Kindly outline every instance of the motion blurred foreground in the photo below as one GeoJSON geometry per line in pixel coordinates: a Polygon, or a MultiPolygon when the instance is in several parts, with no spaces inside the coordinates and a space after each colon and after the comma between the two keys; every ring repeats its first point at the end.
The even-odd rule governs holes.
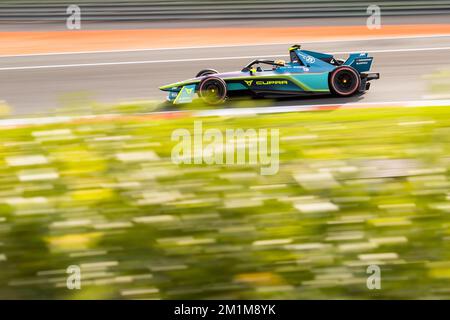
{"type": "Polygon", "coordinates": [[[280,128],[280,172],[275,176],[260,176],[258,166],[174,165],[171,161],[171,132],[178,127],[192,130],[194,118],[153,115],[126,116],[111,118],[97,117],[60,124],[13,127],[1,127],[0,162],[0,298],[126,299],[223,298],[246,299],[256,298],[291,299],[449,298],[450,258],[450,109],[439,107],[419,108],[350,109],[307,113],[262,115],[253,117],[202,117],[204,128],[280,128]],[[381,267],[381,290],[368,290],[366,267],[375,263],[381,267]],[[66,288],[67,268],[71,265],[81,266],[82,275],[80,291],[66,288]]]}

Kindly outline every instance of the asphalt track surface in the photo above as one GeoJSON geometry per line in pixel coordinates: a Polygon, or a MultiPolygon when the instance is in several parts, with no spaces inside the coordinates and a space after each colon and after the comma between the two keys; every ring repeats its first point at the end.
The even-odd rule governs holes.
{"type": "MultiPolygon", "coordinates": [[[[157,88],[162,85],[193,77],[201,69],[212,68],[222,71],[240,70],[244,65],[255,57],[288,59],[287,52],[290,43],[241,46],[163,49],[109,52],[15,56],[0,56],[0,99],[12,106],[14,114],[29,114],[44,113],[71,101],[88,98],[99,102],[112,103],[145,99],[164,99],[165,94],[157,88]]],[[[375,102],[416,100],[429,99],[428,81],[426,76],[444,69],[450,69],[450,36],[434,36],[430,37],[419,37],[391,38],[371,40],[334,41],[302,43],[303,48],[323,52],[335,53],[339,57],[343,57],[350,52],[368,52],[375,58],[372,70],[381,73],[381,79],[373,82],[371,89],[366,94],[349,98],[321,97],[292,99],[275,102],[275,106],[323,104],[340,104],[348,102],[375,102]]]]}

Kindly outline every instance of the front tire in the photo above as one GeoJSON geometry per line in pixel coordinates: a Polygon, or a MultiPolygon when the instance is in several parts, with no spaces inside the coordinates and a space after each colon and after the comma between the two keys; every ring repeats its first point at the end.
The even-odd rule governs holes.
{"type": "Polygon", "coordinates": [[[198,93],[201,99],[206,103],[210,105],[217,105],[225,102],[227,94],[227,88],[226,84],[224,80],[218,77],[214,76],[209,77],[205,78],[201,81],[199,86],[198,93]]]}
{"type": "Polygon", "coordinates": [[[216,74],[219,72],[213,69],[204,69],[202,70],[196,74],[196,77],[200,77],[208,75],[216,74]]]}
{"type": "Polygon", "coordinates": [[[361,83],[361,79],[359,74],[354,68],[347,66],[341,66],[336,68],[331,74],[330,72],[329,83],[330,90],[333,94],[341,96],[350,96],[357,92],[359,88],[361,83]]]}

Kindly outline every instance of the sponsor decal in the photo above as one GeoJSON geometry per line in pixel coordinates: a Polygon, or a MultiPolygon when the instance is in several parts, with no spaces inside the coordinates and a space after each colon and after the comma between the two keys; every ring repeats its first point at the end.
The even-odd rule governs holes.
{"type": "Polygon", "coordinates": [[[173,103],[175,104],[186,103],[192,102],[193,97],[195,94],[195,89],[196,85],[195,84],[191,84],[191,85],[184,86],[177,95],[173,103]]]}
{"type": "Polygon", "coordinates": [[[305,61],[308,63],[313,63],[315,62],[315,58],[311,56],[306,56],[305,61]]]}
{"type": "Polygon", "coordinates": [[[306,63],[311,64],[315,63],[316,59],[312,56],[303,54],[301,53],[298,54],[304,59],[306,63]]]}
{"type": "Polygon", "coordinates": [[[256,81],[252,80],[244,80],[248,86],[252,86],[254,82],[254,85],[259,86],[278,85],[287,85],[289,81],[285,80],[260,80],[256,81]]]}
{"type": "Polygon", "coordinates": [[[355,62],[356,60],[356,65],[365,65],[371,62],[373,60],[371,59],[356,59],[355,62]]]}

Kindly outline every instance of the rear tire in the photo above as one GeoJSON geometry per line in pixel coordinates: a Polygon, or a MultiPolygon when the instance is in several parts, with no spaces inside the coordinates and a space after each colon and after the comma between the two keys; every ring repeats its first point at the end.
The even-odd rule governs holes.
{"type": "Polygon", "coordinates": [[[217,105],[225,102],[227,94],[227,88],[226,84],[224,80],[218,77],[214,76],[210,76],[205,78],[201,81],[199,86],[198,93],[201,99],[206,103],[210,105],[217,105]]]}
{"type": "Polygon", "coordinates": [[[196,77],[200,77],[213,74],[217,74],[219,72],[213,69],[204,69],[202,70],[201,71],[197,73],[196,77]]]}
{"type": "Polygon", "coordinates": [[[333,94],[341,96],[350,96],[357,92],[359,88],[361,83],[361,79],[359,74],[356,70],[351,67],[347,66],[341,66],[336,68],[333,72],[330,73],[329,80],[329,84],[330,90],[333,94]]]}

